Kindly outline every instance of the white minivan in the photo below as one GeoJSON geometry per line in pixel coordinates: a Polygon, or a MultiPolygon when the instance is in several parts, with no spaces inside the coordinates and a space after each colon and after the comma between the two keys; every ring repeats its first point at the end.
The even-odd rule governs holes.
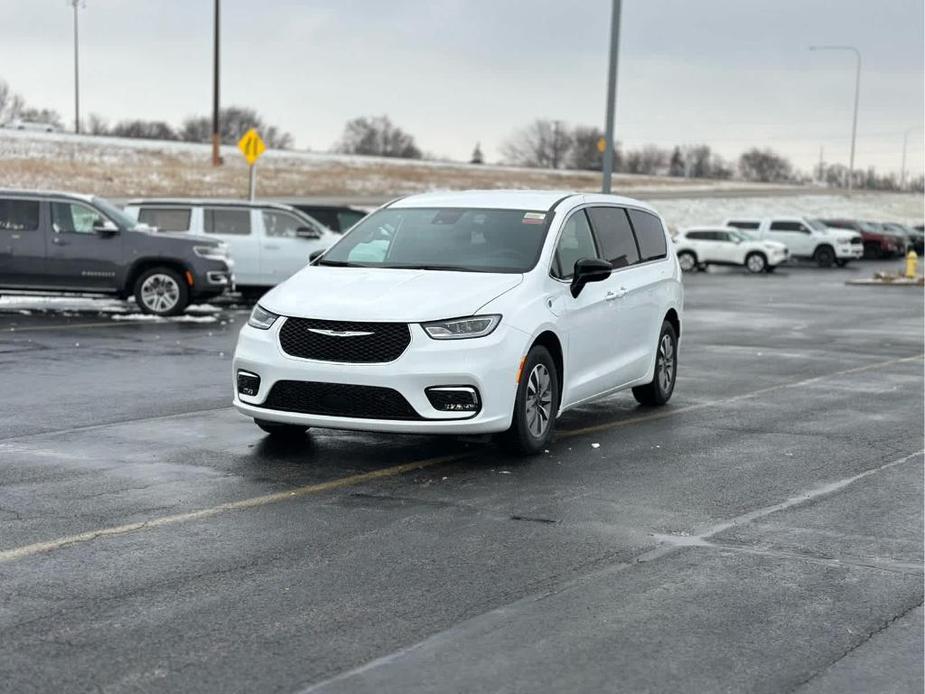
{"type": "Polygon", "coordinates": [[[515,451],[531,454],[542,451],[551,439],[556,417],[565,410],[628,388],[643,405],[665,405],[675,388],[683,298],[680,267],[660,216],[643,202],[610,195],[498,190],[419,194],[393,201],[362,220],[316,261],[263,296],[240,333],[233,362],[234,406],[271,435],[300,435],[310,426],[397,433],[472,434],[501,433],[515,451]]]}
{"type": "Polygon", "coordinates": [[[341,237],[293,207],[284,204],[227,200],[146,199],[129,201],[123,210],[131,217],[160,231],[197,233],[226,242],[235,266],[236,285],[243,293],[258,295],[294,274],[308,264],[312,252],[324,250],[341,237]]]}

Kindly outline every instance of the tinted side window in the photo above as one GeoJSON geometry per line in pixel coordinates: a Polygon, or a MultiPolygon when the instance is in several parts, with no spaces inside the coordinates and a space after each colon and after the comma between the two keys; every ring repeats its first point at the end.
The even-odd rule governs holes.
{"type": "Polygon", "coordinates": [[[165,231],[189,231],[191,212],[189,208],[144,208],[139,211],[138,221],[165,231]]]}
{"type": "Polygon", "coordinates": [[[250,212],[249,208],[206,208],[204,212],[204,231],[208,233],[237,235],[247,235],[251,233],[250,212]]]}
{"type": "Polygon", "coordinates": [[[777,231],[786,231],[803,232],[808,233],[808,230],[802,223],[793,221],[773,221],[770,226],[770,230],[777,231]]]}
{"type": "Polygon", "coordinates": [[[554,266],[554,276],[561,279],[571,279],[574,273],[574,265],[577,260],[584,258],[597,258],[598,256],[590,225],[584,211],[580,210],[570,217],[566,222],[561,233],[556,250],[554,266]]]}
{"type": "Polygon", "coordinates": [[[667,247],[664,230],[660,221],[657,217],[646,212],[630,209],[628,213],[636,236],[642,261],[666,257],[667,253],[667,247]]]}
{"type": "Polygon", "coordinates": [[[727,223],[727,226],[743,229],[749,230],[757,230],[760,226],[759,222],[753,221],[738,221],[732,220],[727,223]]]}
{"type": "Polygon", "coordinates": [[[274,210],[263,210],[262,215],[265,234],[272,237],[283,237],[294,238],[298,237],[295,230],[309,226],[306,222],[288,213],[274,210]]]}
{"type": "Polygon", "coordinates": [[[596,207],[588,210],[600,251],[600,255],[611,263],[612,267],[617,268],[628,266],[639,262],[639,253],[626,211],[622,208],[610,207],[596,207]]]}
{"type": "Polygon", "coordinates": [[[0,199],[0,230],[15,231],[36,231],[39,227],[39,202],[31,200],[0,199]]]}
{"type": "Polygon", "coordinates": [[[350,210],[346,210],[337,212],[337,230],[346,231],[366,216],[364,213],[350,210]]]}
{"type": "Polygon", "coordinates": [[[709,236],[709,232],[697,231],[692,232],[688,232],[686,235],[687,238],[693,240],[706,240],[709,236]]]}

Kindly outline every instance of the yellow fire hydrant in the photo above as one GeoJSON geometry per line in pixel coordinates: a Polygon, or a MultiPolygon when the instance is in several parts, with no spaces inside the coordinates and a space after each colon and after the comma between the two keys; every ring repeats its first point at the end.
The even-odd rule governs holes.
{"type": "Polygon", "coordinates": [[[905,277],[909,279],[916,279],[917,275],[917,260],[918,256],[914,250],[910,249],[906,257],[905,277]]]}

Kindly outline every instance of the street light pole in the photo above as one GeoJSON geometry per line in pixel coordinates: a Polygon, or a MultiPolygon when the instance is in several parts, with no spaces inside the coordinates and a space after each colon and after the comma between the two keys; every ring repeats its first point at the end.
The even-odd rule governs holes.
{"type": "Polygon", "coordinates": [[[810,46],[809,51],[826,50],[845,50],[853,52],[856,57],[856,78],[854,100],[854,105],[851,146],[849,167],[848,188],[849,193],[853,188],[853,180],[855,156],[858,114],[859,98],[859,89],[861,70],[861,54],[859,50],[852,46],[829,45],[825,46],[810,46]]]}
{"type": "Polygon", "coordinates": [[[903,142],[902,159],[900,185],[900,190],[904,190],[905,186],[906,172],[907,148],[909,134],[917,130],[919,126],[915,126],[906,130],[904,133],[903,142]]]}
{"type": "Polygon", "coordinates": [[[220,91],[220,0],[214,0],[214,24],[213,69],[213,107],[212,130],[212,166],[217,166],[221,165],[220,148],[220,99],[219,95],[220,91]]]}
{"type": "Polygon", "coordinates": [[[605,146],[603,167],[602,193],[611,193],[611,184],[615,146],[614,141],[614,127],[617,69],[618,62],[621,7],[621,0],[613,0],[611,23],[606,112],[605,139],[605,146]]]}
{"type": "Polygon", "coordinates": [[[80,118],[79,95],[79,68],[78,35],[78,11],[83,4],[83,0],[68,0],[69,4],[73,7],[74,19],[73,33],[74,35],[74,77],[75,99],[75,133],[80,133],[80,118]]]}

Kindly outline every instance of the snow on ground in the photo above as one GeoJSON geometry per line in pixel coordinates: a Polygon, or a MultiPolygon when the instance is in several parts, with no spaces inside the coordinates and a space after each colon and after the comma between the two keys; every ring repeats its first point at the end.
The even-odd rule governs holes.
{"type": "Polygon", "coordinates": [[[773,197],[679,198],[651,200],[651,204],[664,218],[669,227],[682,228],[691,226],[719,224],[729,217],[762,217],[778,215],[803,215],[811,217],[865,219],[877,221],[892,221],[909,224],[922,224],[925,208],[922,196],[916,195],[888,193],[859,193],[849,196],[845,194],[821,195],[800,195],[773,197]]]}
{"type": "Polygon", "coordinates": [[[122,301],[118,299],[83,296],[51,296],[5,295],[0,297],[0,313],[16,313],[20,315],[30,315],[46,313],[54,313],[68,318],[82,314],[93,314],[110,318],[114,320],[145,320],[210,323],[218,321],[222,307],[206,304],[191,304],[182,316],[162,318],[141,313],[133,300],[122,301]]]}

